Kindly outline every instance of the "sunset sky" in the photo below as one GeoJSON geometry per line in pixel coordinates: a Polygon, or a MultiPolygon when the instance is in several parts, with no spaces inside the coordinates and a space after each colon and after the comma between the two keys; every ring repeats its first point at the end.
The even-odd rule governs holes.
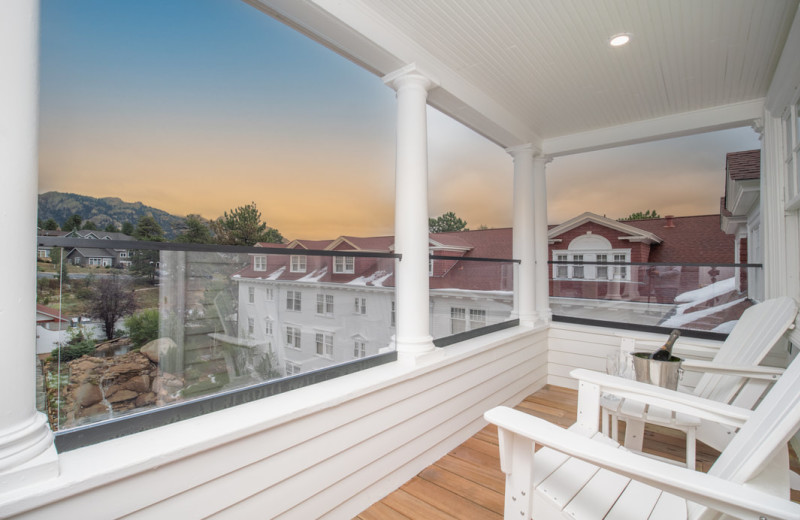
{"type": "MultiPolygon", "coordinates": [[[[371,74],[239,0],[42,0],[40,151],[39,192],[60,191],[141,202],[180,215],[196,212],[209,219],[253,200],[266,221],[288,238],[333,238],[340,235],[376,235],[393,233],[395,93],[371,74]]],[[[647,209],[678,215],[718,213],[726,152],[759,148],[758,136],[748,128],[554,159],[548,166],[549,221],[557,224],[586,210],[616,218],[647,209]]],[[[454,210],[471,228],[510,226],[513,161],[501,148],[429,107],[429,203],[431,216],[454,210]]]]}

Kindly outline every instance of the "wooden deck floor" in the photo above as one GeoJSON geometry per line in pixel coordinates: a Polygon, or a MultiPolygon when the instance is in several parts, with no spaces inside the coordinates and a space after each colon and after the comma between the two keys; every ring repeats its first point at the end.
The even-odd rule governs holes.
{"type": "MultiPolygon", "coordinates": [[[[490,425],[413,478],[398,489],[357,516],[358,520],[400,520],[405,519],[424,520],[463,520],[502,519],[504,498],[504,475],[500,470],[497,431],[496,426],[490,425]]],[[[564,427],[572,425],[576,421],[577,392],[564,388],[548,386],[524,399],[516,408],[564,427]]],[[[648,426],[645,432],[644,451],[675,460],[682,460],[685,447],[685,438],[681,432],[648,426]]],[[[707,471],[718,455],[717,451],[699,442],[697,448],[697,470],[707,471]]]]}

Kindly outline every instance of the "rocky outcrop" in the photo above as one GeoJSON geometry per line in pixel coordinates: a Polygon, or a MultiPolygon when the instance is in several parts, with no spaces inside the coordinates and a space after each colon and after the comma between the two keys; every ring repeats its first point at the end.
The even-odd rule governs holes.
{"type": "Polygon", "coordinates": [[[181,399],[185,383],[184,379],[178,375],[160,372],[158,362],[159,356],[176,344],[165,338],[146,345],[140,353],[136,351],[113,357],[92,357],[87,355],[62,365],[60,375],[62,385],[60,391],[56,387],[58,368],[55,363],[48,363],[47,370],[51,375],[48,379],[48,405],[51,424],[55,426],[56,415],[60,413],[60,430],[82,424],[107,419],[134,410],[165,405],[181,399]]]}

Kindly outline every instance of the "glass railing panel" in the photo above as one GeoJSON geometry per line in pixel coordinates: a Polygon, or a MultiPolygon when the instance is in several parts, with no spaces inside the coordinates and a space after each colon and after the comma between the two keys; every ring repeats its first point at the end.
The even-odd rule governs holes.
{"type": "Polygon", "coordinates": [[[575,263],[552,261],[550,268],[550,305],[555,318],[581,319],[637,326],[648,326],[727,334],[745,309],[752,304],[747,292],[748,283],[761,274],[761,266],[757,264],[738,264],[708,265],[684,263],[599,263],[595,262],[575,263]]]}
{"type": "MultiPolygon", "coordinates": [[[[335,256],[329,252],[303,251],[303,255],[255,252],[261,249],[205,246],[189,251],[178,249],[186,246],[149,243],[152,249],[133,249],[137,243],[126,243],[124,256],[109,265],[90,263],[83,256],[76,262],[66,247],[59,268],[41,265],[36,301],[62,318],[60,330],[52,324],[37,327],[40,381],[39,406],[51,419],[53,429],[62,431],[158,410],[275,383],[286,390],[376,364],[372,360],[394,351],[394,255],[390,254],[335,256]]],[[[262,389],[255,393],[264,396],[276,391],[262,389]]],[[[235,396],[232,405],[243,401],[235,396]]]]}
{"type": "Polygon", "coordinates": [[[518,263],[510,259],[479,259],[432,255],[430,262],[430,330],[434,340],[460,335],[467,336],[473,331],[490,331],[500,324],[510,322],[513,306],[514,278],[518,263]]]}

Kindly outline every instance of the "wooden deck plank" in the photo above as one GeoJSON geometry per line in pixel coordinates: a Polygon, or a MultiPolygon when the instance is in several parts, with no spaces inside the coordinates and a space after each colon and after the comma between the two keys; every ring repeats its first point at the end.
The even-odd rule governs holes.
{"type": "Polygon", "coordinates": [[[417,520],[427,519],[434,520],[460,520],[448,514],[427,502],[406,491],[406,487],[411,481],[382,500],[383,503],[393,510],[402,514],[410,519],[417,520]]]}
{"type": "Polygon", "coordinates": [[[432,482],[419,477],[414,477],[402,487],[404,491],[430,504],[436,504],[436,508],[457,519],[492,520],[502,520],[502,515],[488,509],[471,500],[466,500],[461,496],[432,482]]]}
{"type": "MultiPolygon", "coordinates": [[[[497,431],[496,426],[488,425],[471,438],[382,500],[357,516],[359,520],[387,519],[392,520],[444,520],[485,519],[496,520],[502,518],[505,477],[500,470],[497,431]]],[[[522,401],[515,408],[567,428],[575,422],[577,409],[577,391],[560,387],[546,386],[522,401]]],[[[647,425],[644,437],[644,452],[683,462],[685,448],[685,434],[675,430],[647,425]]],[[[703,443],[697,442],[697,466],[699,471],[707,471],[720,454],[703,443]]],[[[792,467],[800,470],[800,464],[792,451],[792,467]]],[[[800,493],[792,492],[792,500],[800,501],[800,493]]],[[[620,424],[620,436],[624,435],[624,423],[620,424]]]]}
{"type": "Polygon", "coordinates": [[[505,476],[500,469],[499,464],[499,457],[496,467],[477,466],[453,456],[447,455],[435,463],[436,466],[458,474],[478,484],[503,494],[505,486],[505,476]]]}
{"type": "Polygon", "coordinates": [[[419,475],[422,479],[435,484],[451,492],[460,497],[470,497],[471,501],[480,506],[496,513],[502,516],[504,501],[504,494],[502,490],[500,492],[490,489],[464,477],[443,468],[437,465],[433,465],[422,471],[419,475]]]}
{"type": "Polygon", "coordinates": [[[391,508],[383,501],[374,504],[368,509],[363,512],[356,517],[359,520],[410,520],[414,517],[409,517],[391,508]]]}

